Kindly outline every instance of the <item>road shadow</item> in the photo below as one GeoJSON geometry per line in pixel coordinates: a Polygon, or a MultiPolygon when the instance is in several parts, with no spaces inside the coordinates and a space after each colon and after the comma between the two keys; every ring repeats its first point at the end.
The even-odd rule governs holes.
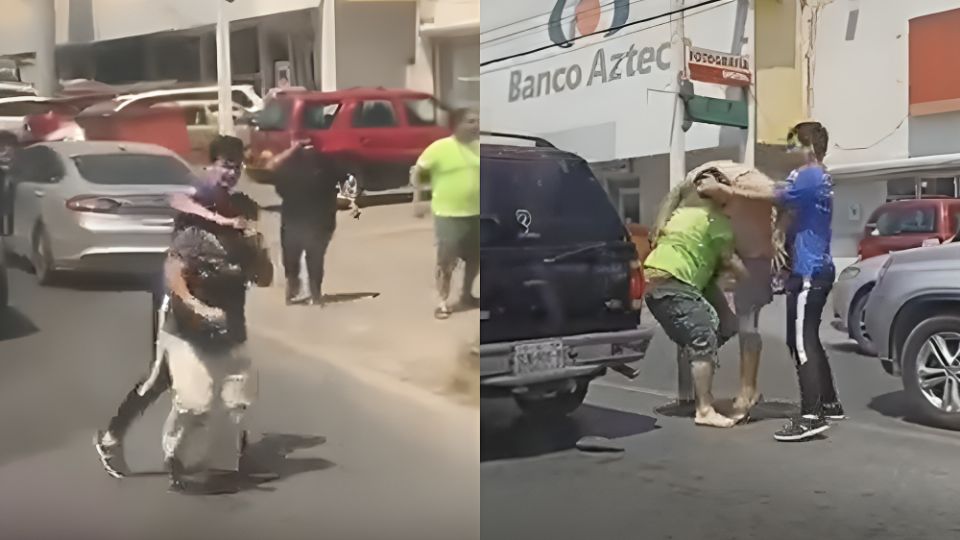
{"type": "Polygon", "coordinates": [[[855,341],[849,341],[845,342],[838,342],[825,344],[827,349],[838,352],[865,356],[863,352],[855,341]]]}
{"type": "Polygon", "coordinates": [[[884,394],[872,398],[868,404],[868,408],[881,414],[886,417],[896,419],[908,423],[921,426],[939,429],[944,429],[944,428],[916,417],[910,410],[905,392],[901,390],[896,391],[884,394]]]}
{"type": "Polygon", "coordinates": [[[653,417],[588,405],[584,405],[571,416],[550,421],[535,421],[524,416],[515,415],[506,423],[481,422],[481,462],[541,456],[573,449],[581,438],[588,436],[615,440],[645,433],[658,429],[657,420],[653,417]]]}
{"type": "Polygon", "coordinates": [[[36,333],[39,329],[32,321],[21,312],[13,307],[8,307],[4,308],[0,308],[0,342],[10,340],[22,338],[36,333]]]}
{"type": "Polygon", "coordinates": [[[276,488],[268,485],[298,475],[326,470],[336,466],[333,462],[325,459],[312,457],[289,457],[295,451],[311,449],[323,445],[327,438],[320,436],[309,436],[293,434],[264,434],[260,440],[251,444],[246,451],[240,473],[234,476],[236,491],[263,491],[274,492],[276,488]]]}
{"type": "MultiPolygon", "coordinates": [[[[799,414],[799,404],[795,402],[773,401],[763,399],[750,410],[745,422],[751,423],[769,420],[790,418],[799,414]]],[[[695,413],[693,404],[679,404],[673,402],[656,408],[656,413],[662,416],[680,418],[693,418],[695,413]]],[[[716,411],[726,416],[733,416],[734,412],[733,404],[734,400],[730,398],[715,400],[716,411]]]]}
{"type": "MultiPolygon", "coordinates": [[[[355,293],[346,293],[324,294],[322,298],[322,305],[325,306],[351,302],[369,298],[375,298],[379,297],[381,293],[377,292],[359,292],[355,293]]],[[[303,296],[297,298],[291,302],[292,305],[303,306],[307,306],[311,305],[309,296],[303,296]]]]}

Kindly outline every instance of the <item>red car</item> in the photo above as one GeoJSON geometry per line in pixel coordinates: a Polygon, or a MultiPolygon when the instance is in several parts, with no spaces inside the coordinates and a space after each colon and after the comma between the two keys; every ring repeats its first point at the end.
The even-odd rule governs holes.
{"type": "Polygon", "coordinates": [[[344,183],[345,195],[352,197],[367,191],[383,191],[408,187],[409,171],[423,150],[435,140],[449,135],[444,107],[430,94],[406,90],[375,88],[356,88],[334,92],[289,91],[280,93],[267,101],[263,110],[251,121],[255,130],[251,133],[247,167],[254,179],[264,181],[263,167],[268,159],[288,148],[294,140],[309,138],[315,150],[333,157],[352,180],[344,183]]]}
{"type": "Polygon", "coordinates": [[[858,248],[861,259],[866,259],[891,252],[944,243],[956,235],[960,226],[960,199],[950,198],[927,198],[892,202],[883,205],[874,212],[868,221],[858,248]]]}

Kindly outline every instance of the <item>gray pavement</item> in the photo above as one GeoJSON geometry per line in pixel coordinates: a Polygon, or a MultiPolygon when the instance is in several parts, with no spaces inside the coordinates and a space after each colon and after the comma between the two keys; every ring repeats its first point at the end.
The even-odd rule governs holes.
{"type": "Polygon", "coordinates": [[[440,410],[360,380],[312,357],[307,357],[253,334],[250,345],[261,371],[260,401],[252,413],[252,452],[263,467],[281,478],[231,496],[191,497],[167,493],[165,479],[156,473],[160,468],[159,431],[169,403],[166,398],[149,411],[129,436],[128,457],[132,467],[148,475],[117,481],[104,475],[91,445],[93,430],[104,425],[126,391],[145,372],[149,359],[149,297],[131,284],[76,281],[70,287],[40,288],[29,274],[14,269],[10,274],[13,306],[0,323],[0,538],[47,540],[51,538],[144,539],[172,538],[299,539],[477,539],[479,494],[477,427],[458,410],[440,410]]]}
{"type": "MultiPolygon", "coordinates": [[[[960,435],[903,421],[899,380],[884,374],[876,359],[858,356],[852,345],[824,321],[822,332],[832,363],[839,391],[850,418],[831,429],[824,440],[787,444],[774,442],[772,435],[797,400],[795,371],[783,344],[784,313],[780,299],[763,313],[762,327],[766,347],[761,370],[761,389],[770,404],[761,408],[754,422],[728,430],[695,427],[691,419],[658,416],[653,408],[670,400],[675,392],[676,370],[673,347],[661,333],[654,341],[639,378],[632,382],[614,374],[592,385],[585,407],[567,421],[548,426],[529,426],[517,421],[515,408],[508,402],[490,402],[483,404],[481,439],[481,537],[504,540],[527,538],[576,539],[782,539],[803,538],[872,539],[959,538],[960,522],[956,518],[956,503],[960,498],[960,471],[955,467],[960,435]],[[585,454],[573,448],[578,438],[590,435],[605,436],[626,450],[621,454],[585,454]]],[[[715,385],[718,398],[733,397],[737,382],[737,345],[731,342],[721,353],[721,369],[715,385]]]]}

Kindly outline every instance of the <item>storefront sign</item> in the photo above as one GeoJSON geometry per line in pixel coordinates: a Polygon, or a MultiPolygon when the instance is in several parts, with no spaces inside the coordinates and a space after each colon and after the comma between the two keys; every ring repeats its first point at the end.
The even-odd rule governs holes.
{"type": "Polygon", "coordinates": [[[693,47],[688,47],[687,52],[687,71],[690,79],[703,82],[744,87],[749,86],[752,78],[748,57],[693,47]]]}

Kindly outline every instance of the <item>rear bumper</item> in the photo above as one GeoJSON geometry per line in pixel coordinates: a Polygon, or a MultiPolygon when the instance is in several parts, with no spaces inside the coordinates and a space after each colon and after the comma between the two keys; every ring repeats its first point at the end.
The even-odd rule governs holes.
{"type": "Polygon", "coordinates": [[[653,327],[615,332],[594,333],[571,336],[560,336],[553,338],[562,342],[567,353],[568,367],[541,373],[515,375],[512,370],[512,358],[516,346],[527,343],[536,343],[545,339],[526,340],[484,344],[480,345],[480,359],[481,385],[488,387],[517,387],[595,375],[610,366],[634,362],[643,359],[655,331],[653,327]]]}

